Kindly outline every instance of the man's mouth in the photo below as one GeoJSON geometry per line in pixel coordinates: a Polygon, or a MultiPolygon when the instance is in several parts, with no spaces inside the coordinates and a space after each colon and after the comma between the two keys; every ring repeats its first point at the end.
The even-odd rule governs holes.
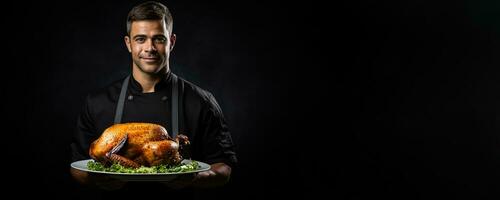
{"type": "Polygon", "coordinates": [[[156,57],[139,57],[142,59],[146,61],[156,61],[160,58],[156,57]]]}

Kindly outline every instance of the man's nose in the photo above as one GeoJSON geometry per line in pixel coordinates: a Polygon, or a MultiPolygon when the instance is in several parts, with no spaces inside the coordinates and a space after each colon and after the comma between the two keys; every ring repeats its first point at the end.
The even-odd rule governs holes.
{"type": "Polygon", "coordinates": [[[149,52],[154,51],[156,51],[156,48],[152,39],[148,39],[150,40],[147,40],[145,46],[146,44],[145,49],[145,51],[149,52]]]}

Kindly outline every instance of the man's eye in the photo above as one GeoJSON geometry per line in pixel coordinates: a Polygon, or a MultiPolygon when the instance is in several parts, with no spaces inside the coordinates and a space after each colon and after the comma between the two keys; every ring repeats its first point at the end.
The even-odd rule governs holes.
{"type": "Polygon", "coordinates": [[[162,43],[162,44],[166,42],[166,39],[164,38],[155,38],[155,42],[158,43],[162,43]]]}
{"type": "Polygon", "coordinates": [[[141,43],[145,42],[145,38],[136,38],[136,40],[135,41],[139,43],[141,43]]]}

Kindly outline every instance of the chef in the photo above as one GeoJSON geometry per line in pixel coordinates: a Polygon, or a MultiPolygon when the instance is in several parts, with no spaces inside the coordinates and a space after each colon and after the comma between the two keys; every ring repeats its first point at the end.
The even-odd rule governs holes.
{"type": "MultiPolygon", "coordinates": [[[[226,184],[231,174],[231,167],[235,165],[236,159],[233,142],[221,109],[211,93],[177,76],[169,68],[169,57],[176,40],[176,35],[172,33],[172,17],[167,7],[157,2],[147,2],[138,5],[129,12],[127,19],[127,34],[124,38],[126,46],[132,57],[132,71],[130,75],[118,81],[103,89],[90,94],[86,98],[83,110],[78,119],[74,139],[71,145],[73,161],[89,159],[88,153],[90,144],[108,127],[116,123],[137,122],[143,122],[159,124],[166,128],[169,134],[182,134],[187,135],[191,143],[191,159],[211,164],[211,169],[191,176],[182,176],[171,182],[165,184],[170,188],[178,189],[189,187],[214,187],[226,184]]],[[[71,175],[78,182],[85,185],[92,185],[111,190],[126,187],[126,183],[106,177],[98,177],[84,172],[71,169],[71,175]]]]}

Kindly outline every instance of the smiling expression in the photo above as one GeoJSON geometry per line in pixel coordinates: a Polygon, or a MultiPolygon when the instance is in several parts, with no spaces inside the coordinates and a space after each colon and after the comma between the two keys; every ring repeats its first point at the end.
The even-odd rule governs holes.
{"type": "Polygon", "coordinates": [[[175,36],[167,31],[165,23],[163,20],[141,20],[132,22],[129,36],[125,36],[125,42],[130,53],[131,53],[133,62],[133,68],[147,74],[155,74],[164,69],[167,71],[169,70],[169,56],[175,42],[175,36]]]}

